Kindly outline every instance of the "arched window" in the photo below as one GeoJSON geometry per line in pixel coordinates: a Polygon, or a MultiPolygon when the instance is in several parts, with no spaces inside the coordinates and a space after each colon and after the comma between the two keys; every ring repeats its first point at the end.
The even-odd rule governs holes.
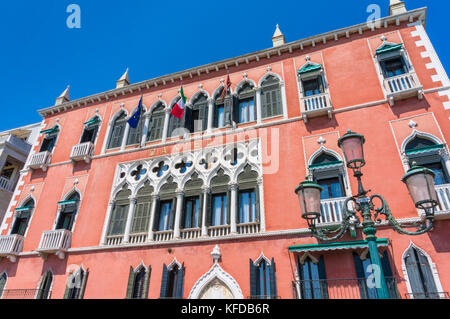
{"type": "Polygon", "coordinates": [[[109,222],[107,236],[119,236],[124,235],[125,229],[128,213],[130,203],[129,198],[131,196],[131,192],[125,184],[122,190],[118,192],[115,198],[115,204],[109,222]]]}
{"type": "Polygon", "coordinates": [[[53,279],[53,274],[50,270],[45,273],[41,279],[41,280],[38,291],[37,298],[35,299],[49,299],[51,294],[51,290],[53,279]]]}
{"type": "Polygon", "coordinates": [[[250,165],[247,165],[244,170],[244,172],[239,175],[238,180],[239,189],[238,198],[238,221],[240,224],[251,223],[259,222],[260,218],[259,197],[259,188],[257,183],[258,173],[252,170],[250,165]]]}
{"type": "Polygon", "coordinates": [[[313,178],[315,182],[322,186],[323,190],[321,194],[321,199],[326,200],[326,199],[339,198],[345,197],[345,190],[343,177],[341,169],[342,165],[342,161],[340,161],[334,156],[326,153],[322,153],[322,154],[315,158],[310,167],[313,173],[313,178]]]}
{"type": "Polygon", "coordinates": [[[149,282],[150,278],[151,268],[149,265],[147,270],[142,264],[135,270],[133,270],[133,267],[130,267],[129,279],[127,289],[127,299],[147,299],[148,297],[149,282]]]}
{"type": "Polygon", "coordinates": [[[44,140],[43,141],[39,152],[52,152],[54,147],[55,147],[56,142],[59,132],[59,126],[55,125],[53,128],[40,132],[45,134],[44,140]]]}
{"type": "Polygon", "coordinates": [[[57,230],[61,229],[65,229],[71,231],[72,231],[73,224],[79,207],[80,195],[76,192],[66,200],[60,203],[62,207],[60,212],[56,226],[57,230]]]}
{"type": "Polygon", "coordinates": [[[439,299],[440,296],[438,291],[436,285],[430,265],[428,259],[421,251],[417,249],[412,245],[407,252],[404,258],[404,263],[405,263],[409,281],[412,292],[411,293],[411,297],[415,299],[439,299]]]}
{"type": "Polygon", "coordinates": [[[83,299],[89,271],[87,270],[85,271],[81,266],[75,274],[70,273],[68,280],[65,293],[64,295],[64,299],[83,299]]]}
{"type": "Polygon", "coordinates": [[[299,277],[299,286],[301,294],[301,299],[328,299],[328,288],[326,278],[326,274],[324,260],[323,256],[320,257],[318,261],[314,261],[308,256],[303,263],[298,259],[297,265],[298,269],[297,269],[299,277]]]}
{"type": "Polygon", "coordinates": [[[165,109],[163,103],[160,102],[154,109],[151,115],[151,119],[149,125],[149,129],[147,135],[147,141],[153,141],[160,140],[162,137],[164,128],[165,114],[165,109]]]}
{"type": "Polygon", "coordinates": [[[261,104],[262,119],[267,118],[283,114],[282,103],[280,82],[278,78],[270,74],[261,84],[261,100],[262,106],[261,104]]]}
{"type": "Polygon", "coordinates": [[[126,113],[122,112],[115,120],[112,126],[108,148],[109,149],[121,147],[126,125],[127,123],[126,117],[126,113]]]}
{"type": "MultiPolygon", "coordinates": [[[[126,145],[128,146],[129,145],[140,144],[142,136],[142,132],[144,123],[144,116],[143,116],[145,112],[143,108],[142,107],[141,112],[141,113],[138,124],[136,128],[134,128],[130,126],[128,134],[127,141],[126,145]]],[[[133,111],[133,115],[134,113],[136,111],[133,111]]]]}
{"type": "Polygon", "coordinates": [[[238,102],[236,106],[233,111],[234,111],[234,118],[237,123],[246,123],[256,121],[255,93],[254,88],[252,84],[247,82],[238,90],[238,102]]]}
{"type": "Polygon", "coordinates": [[[222,94],[224,89],[223,87],[218,94],[215,96],[214,101],[215,101],[213,127],[216,128],[221,128],[225,127],[225,122],[226,124],[225,117],[225,102],[222,98],[222,94]]]}
{"type": "Polygon", "coordinates": [[[184,279],[185,271],[184,263],[180,268],[177,263],[170,267],[167,267],[164,263],[163,270],[160,297],[163,298],[176,298],[180,299],[183,298],[184,279]]]}
{"type": "Polygon", "coordinates": [[[174,221],[176,209],[177,201],[176,195],[177,184],[174,182],[172,176],[167,180],[166,184],[161,187],[160,194],[160,198],[156,204],[156,213],[154,221],[153,230],[156,231],[166,231],[174,229],[174,221]]]}
{"type": "Polygon", "coordinates": [[[192,117],[188,120],[192,123],[187,123],[186,128],[191,132],[200,132],[207,129],[208,119],[208,100],[207,96],[202,92],[194,101],[192,107],[192,117]]]}
{"type": "Polygon", "coordinates": [[[95,143],[99,127],[100,122],[100,118],[98,116],[94,116],[91,120],[83,124],[85,125],[82,136],[80,142],[80,144],[86,143],[88,142],[95,143]]]}
{"type": "Polygon", "coordinates": [[[150,217],[152,202],[152,195],[154,191],[154,187],[150,186],[148,180],[145,185],[138,191],[137,196],[137,201],[133,217],[131,230],[130,234],[146,234],[148,233],[150,217]]]}
{"type": "Polygon", "coordinates": [[[11,235],[13,235],[18,234],[16,235],[24,236],[26,232],[29,222],[35,206],[34,199],[29,199],[21,208],[17,209],[16,208],[16,213],[14,223],[11,231],[11,235]]]}
{"type": "Polygon", "coordinates": [[[7,280],[7,274],[5,272],[0,275],[0,298],[2,297],[7,280]]]}
{"type": "Polygon", "coordinates": [[[270,264],[266,259],[262,258],[256,266],[250,258],[250,279],[251,287],[250,287],[252,299],[272,299],[277,298],[276,278],[275,273],[275,263],[273,258],[270,264]]]}
{"type": "Polygon", "coordinates": [[[211,194],[208,194],[207,205],[208,203],[207,216],[206,220],[207,222],[207,226],[213,226],[230,225],[230,208],[231,204],[230,200],[231,196],[231,192],[228,184],[230,180],[229,176],[225,175],[223,169],[220,169],[217,173],[215,177],[211,181],[211,194]]]}
{"type": "Polygon", "coordinates": [[[429,139],[420,137],[416,137],[408,143],[405,148],[405,153],[408,158],[410,167],[414,161],[419,165],[431,169],[435,174],[435,185],[449,184],[450,180],[449,173],[446,168],[446,164],[444,160],[440,154],[440,150],[444,149],[444,145],[440,145],[429,139]]]}

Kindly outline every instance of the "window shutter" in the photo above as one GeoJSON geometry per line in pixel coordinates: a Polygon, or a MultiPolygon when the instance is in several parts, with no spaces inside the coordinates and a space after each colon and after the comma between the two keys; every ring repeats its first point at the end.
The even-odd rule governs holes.
{"type": "Polygon", "coordinates": [[[130,268],[128,282],[126,296],[127,299],[131,299],[132,297],[134,285],[134,281],[135,277],[134,270],[132,266],[130,266],[130,268]]]}
{"type": "Polygon", "coordinates": [[[183,297],[184,279],[185,271],[184,262],[182,266],[178,271],[178,278],[176,290],[176,298],[178,298],[182,299],[183,297]]]}
{"type": "Polygon", "coordinates": [[[6,283],[7,279],[7,276],[4,272],[0,277],[0,297],[2,296],[4,288],[5,288],[6,283]]]}
{"type": "Polygon", "coordinates": [[[163,268],[163,272],[162,276],[161,285],[160,298],[164,298],[169,296],[167,296],[168,290],[168,277],[169,273],[166,265],[164,263],[163,268]]]}
{"type": "Polygon", "coordinates": [[[156,199],[155,206],[155,211],[154,224],[152,225],[153,229],[153,231],[158,231],[160,215],[161,206],[160,205],[161,202],[160,199],[156,199]]]}
{"type": "Polygon", "coordinates": [[[186,106],[185,109],[183,119],[184,117],[184,126],[190,133],[194,132],[194,121],[192,109],[190,107],[186,106]]]}
{"type": "Polygon", "coordinates": [[[212,197],[211,193],[208,192],[206,195],[207,196],[206,201],[206,206],[207,204],[206,211],[206,226],[211,226],[212,220],[212,197]]]}
{"type": "Polygon", "coordinates": [[[269,94],[268,94],[263,90],[261,90],[261,117],[264,118],[269,117],[267,113],[268,113],[267,109],[268,109],[269,102],[268,101],[270,98],[269,94]]]}
{"type": "Polygon", "coordinates": [[[250,259],[250,291],[251,297],[255,297],[258,296],[258,288],[257,290],[258,283],[259,277],[258,279],[257,268],[258,267],[254,266],[254,262],[250,259]]]}
{"type": "Polygon", "coordinates": [[[260,195],[259,186],[257,185],[255,189],[255,214],[256,222],[260,222],[260,213],[261,215],[260,207],[261,209],[260,195]]]}
{"type": "Polygon", "coordinates": [[[218,128],[219,126],[219,115],[217,103],[215,103],[214,114],[213,126],[214,128],[218,128]]]}
{"type": "Polygon", "coordinates": [[[202,193],[199,198],[199,204],[198,223],[198,227],[202,228],[200,227],[204,226],[202,225],[203,217],[204,197],[204,193],[202,193]]]}
{"type": "Polygon", "coordinates": [[[85,294],[86,286],[89,274],[89,269],[87,269],[83,274],[83,276],[81,284],[81,288],[80,290],[78,299],[83,299],[85,294]]]}
{"type": "Polygon", "coordinates": [[[225,99],[224,104],[224,126],[228,126],[232,125],[232,113],[234,97],[233,96],[231,97],[227,96],[225,99]]]}
{"type": "MultiPolygon", "coordinates": [[[[226,213],[227,223],[225,224],[231,225],[231,192],[229,189],[227,192],[227,199],[226,197],[227,203],[227,209],[226,213]]],[[[237,213],[236,215],[238,215],[237,213]]]]}
{"type": "Polygon", "coordinates": [[[148,299],[149,285],[150,278],[151,274],[151,267],[149,264],[148,269],[145,275],[144,283],[144,287],[142,299],[148,299]]]}
{"type": "Polygon", "coordinates": [[[405,258],[405,262],[409,279],[409,280],[414,297],[417,297],[424,296],[424,289],[419,270],[418,266],[418,262],[416,259],[413,246],[408,250],[408,254],[405,258]]]}
{"type": "Polygon", "coordinates": [[[381,262],[384,275],[388,289],[389,295],[391,299],[398,299],[400,296],[398,292],[396,283],[394,280],[392,270],[391,268],[387,250],[385,250],[382,259],[381,257],[381,262]]]}
{"type": "Polygon", "coordinates": [[[73,279],[73,273],[71,270],[70,272],[66,283],[64,295],[63,299],[69,299],[70,290],[69,286],[71,283],[73,279]]]}
{"type": "Polygon", "coordinates": [[[233,96],[232,111],[232,121],[236,124],[238,124],[240,122],[239,119],[239,114],[240,102],[238,97],[237,96],[233,96]]]}
{"type": "MultiPolygon", "coordinates": [[[[178,204],[181,205],[181,215],[180,226],[179,224],[180,229],[184,229],[186,213],[185,206],[185,204],[186,200],[184,195],[180,203],[178,204]]],[[[176,211],[174,211],[174,216],[176,213],[176,211]]]]}
{"type": "Polygon", "coordinates": [[[173,230],[174,228],[174,221],[176,213],[177,207],[177,198],[174,198],[172,201],[172,212],[170,218],[169,224],[169,228],[167,229],[173,230]]]}
{"type": "Polygon", "coordinates": [[[200,105],[199,114],[199,120],[203,121],[202,122],[202,130],[206,130],[207,128],[208,116],[208,112],[209,108],[208,104],[202,104],[204,105],[200,105]]]}
{"type": "Polygon", "coordinates": [[[270,290],[271,296],[271,298],[274,299],[277,297],[277,293],[276,276],[276,266],[274,260],[274,258],[272,258],[271,262],[271,266],[269,267],[270,275],[270,284],[271,292],[270,290]]]}
{"type": "Polygon", "coordinates": [[[424,256],[422,252],[418,250],[416,250],[420,265],[423,276],[424,281],[424,285],[426,289],[427,293],[429,293],[428,298],[438,298],[437,290],[433,275],[428,260],[426,256],[424,256]]]}
{"type": "MultiPolygon", "coordinates": [[[[240,194],[239,187],[236,192],[236,204],[235,202],[236,208],[235,208],[236,210],[236,224],[237,224],[241,223],[240,216],[240,194]]],[[[230,197],[230,204],[231,202],[231,195],[230,197]]]]}
{"type": "Polygon", "coordinates": [[[361,260],[359,255],[355,252],[353,252],[354,261],[357,279],[361,297],[361,299],[368,299],[368,296],[366,284],[365,274],[361,260]]]}
{"type": "Polygon", "coordinates": [[[325,280],[327,279],[326,274],[324,259],[324,256],[322,255],[319,260],[318,269],[320,282],[321,284],[320,285],[322,297],[322,299],[328,299],[328,288],[327,283],[325,280]]]}

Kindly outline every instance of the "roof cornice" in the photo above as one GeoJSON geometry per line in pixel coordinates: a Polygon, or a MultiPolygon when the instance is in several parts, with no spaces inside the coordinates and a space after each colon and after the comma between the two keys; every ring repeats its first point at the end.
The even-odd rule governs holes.
{"type": "Polygon", "coordinates": [[[339,38],[349,38],[355,34],[361,34],[365,31],[374,31],[377,25],[381,28],[386,28],[390,25],[394,24],[398,25],[402,22],[408,21],[412,23],[416,20],[420,20],[425,27],[427,8],[425,7],[406,12],[401,14],[385,17],[375,21],[371,25],[364,23],[313,36],[292,42],[273,48],[269,48],[255,52],[193,68],[133,84],[122,88],[118,88],[82,98],[66,102],[57,106],[53,106],[39,110],[38,113],[44,117],[93,103],[105,102],[118,97],[140,92],[155,87],[164,86],[169,83],[188,78],[191,79],[196,75],[200,76],[203,73],[217,72],[224,69],[235,66],[237,67],[241,64],[248,64],[252,61],[259,61],[264,58],[270,59],[273,56],[279,56],[287,52],[291,53],[295,50],[302,50],[310,46],[314,47],[320,43],[327,43],[328,40],[339,40],[339,38]]]}

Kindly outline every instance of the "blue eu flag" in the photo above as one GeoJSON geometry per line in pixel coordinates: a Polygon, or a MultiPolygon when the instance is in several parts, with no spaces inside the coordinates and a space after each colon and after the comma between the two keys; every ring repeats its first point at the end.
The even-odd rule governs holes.
{"type": "Polygon", "coordinates": [[[142,109],[142,97],[143,99],[142,95],[141,97],[137,111],[133,114],[129,120],[127,121],[131,128],[136,129],[138,126],[140,120],[142,109]]]}

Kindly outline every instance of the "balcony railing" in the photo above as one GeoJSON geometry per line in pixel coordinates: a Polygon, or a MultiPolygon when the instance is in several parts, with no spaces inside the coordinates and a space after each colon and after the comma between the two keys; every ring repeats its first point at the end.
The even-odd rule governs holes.
{"type": "Polygon", "coordinates": [[[71,244],[72,232],[68,230],[59,230],[47,231],[43,233],[39,246],[37,250],[41,256],[45,259],[47,258],[47,255],[55,253],[60,259],[64,259],[65,255],[65,252],[69,249],[71,244]]]}
{"type": "Polygon", "coordinates": [[[441,185],[435,186],[435,187],[440,205],[440,207],[438,207],[438,211],[445,211],[449,212],[450,210],[450,184],[443,184],[445,185],[441,185]]]}
{"type": "Polygon", "coordinates": [[[420,99],[424,98],[423,97],[423,88],[419,81],[416,73],[409,73],[385,79],[384,82],[384,88],[386,92],[390,105],[393,106],[396,100],[400,100],[414,96],[416,96],[420,99]]]}
{"type": "Polygon", "coordinates": [[[91,160],[92,155],[94,150],[94,144],[90,142],[89,142],[84,143],[75,145],[72,149],[71,156],[70,155],[71,160],[75,162],[80,161],[84,161],[88,164],[91,160]]]}
{"type": "Polygon", "coordinates": [[[346,198],[332,198],[334,199],[321,200],[321,216],[318,224],[341,223],[343,219],[343,206],[346,198]]]}
{"type": "Polygon", "coordinates": [[[237,226],[237,230],[238,234],[250,234],[259,233],[260,231],[260,223],[258,222],[254,222],[252,223],[238,224],[237,226]]]}
{"type": "MultiPolygon", "coordinates": [[[[37,289],[14,289],[12,290],[4,290],[3,293],[0,290],[0,299],[10,299],[15,300],[32,299],[36,299],[38,295],[40,295],[43,290],[37,289]]],[[[49,297],[51,295],[51,291],[47,291],[49,297]]]]}
{"type": "Polygon", "coordinates": [[[221,225],[217,226],[212,226],[208,228],[208,235],[211,237],[220,237],[229,235],[231,232],[231,226],[229,225],[221,225]]]}
{"type": "MultiPolygon", "coordinates": [[[[367,288],[366,279],[326,279],[324,280],[301,280],[293,282],[294,299],[378,299],[376,288],[367,288]]],[[[397,283],[394,277],[387,277],[386,282],[390,299],[401,299],[397,289],[397,283]]]]}
{"type": "Polygon", "coordinates": [[[145,243],[147,239],[147,233],[138,233],[136,234],[130,234],[129,239],[129,243],[132,244],[136,244],[145,243]]]}
{"type": "Polygon", "coordinates": [[[201,228],[194,228],[190,229],[182,229],[181,232],[181,237],[183,240],[194,239],[201,237],[201,228]]]}
{"type": "Polygon", "coordinates": [[[407,299],[450,299],[450,296],[448,292],[416,292],[414,293],[407,293],[405,294],[407,299]]]}
{"type": "Polygon", "coordinates": [[[174,237],[173,230],[168,230],[166,231],[159,231],[154,233],[154,240],[157,241],[169,241],[173,239],[174,237]]]}
{"type": "Polygon", "coordinates": [[[24,239],[24,237],[19,235],[9,235],[5,236],[0,236],[0,257],[4,257],[8,258],[11,262],[15,262],[17,257],[22,251],[24,239]]]}
{"type": "Polygon", "coordinates": [[[46,151],[35,154],[32,155],[30,160],[29,167],[31,169],[41,169],[46,172],[49,161],[51,157],[51,153],[46,151]]]}
{"type": "Polygon", "coordinates": [[[0,177],[0,188],[9,192],[12,192],[13,190],[13,186],[11,181],[3,177],[0,177]]]}
{"type": "Polygon", "coordinates": [[[323,93],[315,95],[301,98],[302,111],[302,115],[306,118],[305,119],[326,114],[331,118],[332,105],[331,104],[330,98],[328,93],[323,93]]]}
{"type": "Polygon", "coordinates": [[[123,239],[124,235],[111,235],[106,237],[106,245],[111,246],[120,245],[123,241],[123,239]]]}

